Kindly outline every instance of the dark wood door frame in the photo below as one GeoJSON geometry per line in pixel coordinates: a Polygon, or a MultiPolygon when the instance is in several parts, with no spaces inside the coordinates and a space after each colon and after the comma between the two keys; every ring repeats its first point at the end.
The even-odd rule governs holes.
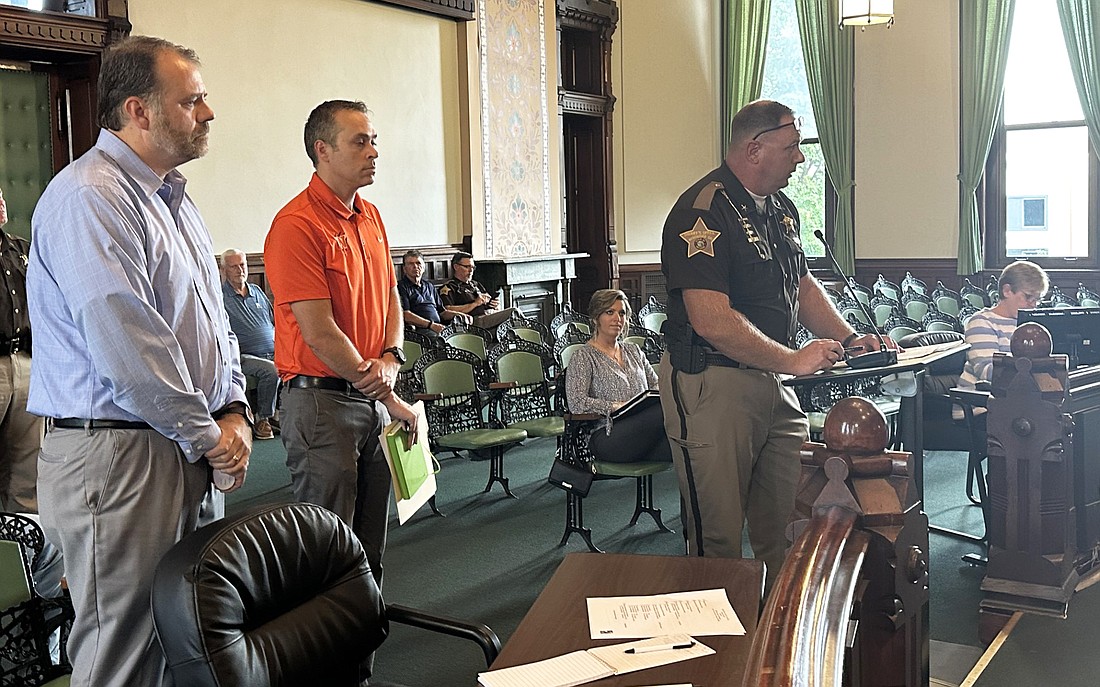
{"type": "Polygon", "coordinates": [[[572,292],[572,306],[583,313],[594,290],[618,285],[618,262],[613,210],[612,137],[612,115],[615,102],[611,87],[611,43],[619,15],[615,0],[556,0],[560,74],[558,100],[562,137],[563,249],[569,253],[588,253],[590,257],[576,261],[577,275],[572,292]]]}

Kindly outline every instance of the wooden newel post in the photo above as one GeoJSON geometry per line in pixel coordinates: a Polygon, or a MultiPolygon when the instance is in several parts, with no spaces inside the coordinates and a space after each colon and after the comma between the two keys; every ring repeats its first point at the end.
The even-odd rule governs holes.
{"type": "Polygon", "coordinates": [[[1062,409],[1069,389],[1067,355],[1053,355],[1050,334],[1039,324],[1025,324],[1017,329],[1011,341],[1011,355],[997,354],[993,362],[992,395],[988,403],[987,430],[988,464],[987,468],[989,561],[982,588],[987,594],[981,605],[981,637],[989,641],[1011,613],[1019,609],[1063,615],[1079,578],[1075,563],[1077,556],[1073,456],[1074,428],[1071,416],[1062,409]]]}
{"type": "Polygon", "coordinates": [[[883,687],[923,687],[929,684],[928,627],[928,524],[913,477],[911,454],[887,451],[889,433],[885,417],[873,403],[861,398],[847,398],[836,403],[825,418],[823,443],[805,443],[800,454],[802,470],[796,507],[787,531],[792,547],[765,606],[743,684],[754,687],[840,684],[883,687]]]}

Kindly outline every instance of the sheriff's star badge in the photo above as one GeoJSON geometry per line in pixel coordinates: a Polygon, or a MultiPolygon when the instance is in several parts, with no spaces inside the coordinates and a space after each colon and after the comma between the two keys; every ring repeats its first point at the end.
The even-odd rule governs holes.
{"type": "Polygon", "coordinates": [[[704,253],[712,257],[715,257],[714,248],[714,242],[720,236],[721,232],[709,229],[701,217],[696,220],[692,229],[684,232],[678,235],[687,243],[687,257],[690,258],[699,253],[704,253]]]}

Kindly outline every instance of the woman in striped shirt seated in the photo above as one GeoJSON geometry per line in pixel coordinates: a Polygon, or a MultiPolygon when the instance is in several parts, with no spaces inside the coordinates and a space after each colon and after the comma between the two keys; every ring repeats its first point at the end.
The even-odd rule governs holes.
{"type": "MultiPolygon", "coordinates": [[[[967,353],[967,359],[958,383],[959,388],[974,389],[978,381],[989,381],[992,375],[993,357],[994,352],[1009,353],[1012,336],[1017,326],[1017,316],[1020,308],[1034,308],[1049,288],[1049,279],[1044,270],[1034,263],[1026,261],[1015,261],[1003,269],[998,284],[1002,299],[995,306],[981,310],[970,318],[965,327],[965,340],[971,347],[967,353]]],[[[953,409],[953,417],[960,420],[964,417],[962,408],[956,405],[953,409]]]]}

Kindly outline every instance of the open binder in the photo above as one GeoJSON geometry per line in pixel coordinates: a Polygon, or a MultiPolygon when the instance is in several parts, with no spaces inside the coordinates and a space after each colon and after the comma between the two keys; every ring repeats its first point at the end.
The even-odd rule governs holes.
{"type": "Polygon", "coordinates": [[[658,391],[653,389],[649,389],[640,393],[626,402],[625,404],[611,413],[609,418],[616,420],[628,416],[646,409],[655,404],[660,405],[660,396],[658,391]]]}

